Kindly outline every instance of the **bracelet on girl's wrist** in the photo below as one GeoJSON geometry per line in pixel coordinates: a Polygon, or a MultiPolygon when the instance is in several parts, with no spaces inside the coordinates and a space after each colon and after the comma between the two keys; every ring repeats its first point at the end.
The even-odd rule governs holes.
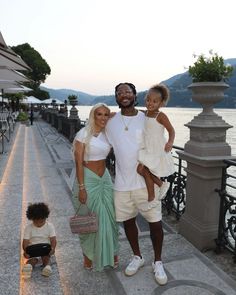
{"type": "Polygon", "coordinates": [[[84,187],[84,183],[80,184],[79,183],[79,187],[84,187]]]}
{"type": "Polygon", "coordinates": [[[81,190],[85,190],[85,187],[83,186],[81,187],[79,187],[80,192],[81,190]]]}

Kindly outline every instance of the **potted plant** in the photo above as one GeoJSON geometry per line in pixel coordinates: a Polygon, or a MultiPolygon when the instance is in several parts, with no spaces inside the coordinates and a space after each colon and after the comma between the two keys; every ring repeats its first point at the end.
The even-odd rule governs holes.
{"type": "Polygon", "coordinates": [[[203,54],[202,54],[198,56],[194,55],[194,57],[198,59],[197,60],[193,65],[194,66],[189,66],[189,74],[192,78],[193,82],[218,82],[227,81],[230,76],[232,76],[234,68],[230,65],[226,65],[225,66],[223,57],[222,57],[210,50],[209,53],[209,57],[207,57],[203,54]]]}
{"type": "Polygon", "coordinates": [[[19,121],[23,124],[29,123],[28,122],[29,117],[28,114],[25,112],[20,112],[18,116],[17,117],[17,121],[19,121]]]}
{"type": "Polygon", "coordinates": [[[77,104],[77,100],[78,96],[76,95],[69,95],[68,98],[69,101],[72,106],[75,106],[77,104]]]}
{"type": "Polygon", "coordinates": [[[75,106],[76,106],[78,102],[77,100],[78,96],[76,95],[69,95],[68,98],[69,101],[71,106],[72,106],[71,111],[70,109],[70,114],[69,118],[72,119],[77,119],[78,117],[78,112],[75,106]]]}
{"type": "Polygon", "coordinates": [[[187,87],[192,90],[192,96],[193,100],[201,104],[203,108],[203,113],[209,113],[213,112],[213,105],[216,103],[221,101],[224,97],[224,90],[230,86],[225,83],[228,79],[233,73],[234,68],[230,65],[225,65],[223,57],[222,57],[210,50],[208,57],[203,54],[198,56],[194,55],[197,59],[192,66],[189,66],[189,74],[192,78],[193,83],[187,87]]]}

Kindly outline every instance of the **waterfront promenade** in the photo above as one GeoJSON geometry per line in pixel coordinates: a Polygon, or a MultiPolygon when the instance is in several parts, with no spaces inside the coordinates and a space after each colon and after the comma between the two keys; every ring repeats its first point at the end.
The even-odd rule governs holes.
{"type": "Polygon", "coordinates": [[[236,294],[236,282],[204,255],[195,248],[164,221],[164,227],[165,233],[162,258],[169,280],[167,285],[161,287],[156,284],[151,270],[152,254],[152,248],[146,223],[139,216],[138,221],[140,233],[140,242],[142,253],[145,259],[145,266],[133,277],[126,277],[123,271],[131,255],[131,251],[121,226],[120,229],[120,265],[117,270],[109,269],[101,273],[85,271],[82,266],[82,254],[79,244],[78,236],[71,234],[69,227],[69,219],[74,213],[71,195],[71,188],[74,180],[75,174],[71,151],[71,143],[47,123],[39,119],[31,126],[17,124],[10,142],[6,144],[5,153],[0,155],[0,233],[1,237],[0,244],[0,295],[62,295],[93,295],[97,294],[112,295],[147,295],[151,294],[178,295],[236,294]],[[41,268],[37,265],[30,280],[23,280],[21,276],[22,259],[21,246],[22,231],[26,223],[25,211],[29,202],[42,202],[47,202],[51,209],[50,219],[55,225],[58,243],[55,255],[52,260],[53,275],[48,278],[41,276],[41,268]]]}

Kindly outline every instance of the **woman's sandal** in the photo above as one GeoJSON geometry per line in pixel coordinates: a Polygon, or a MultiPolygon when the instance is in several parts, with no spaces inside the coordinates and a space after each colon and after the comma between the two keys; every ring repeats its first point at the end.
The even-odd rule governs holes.
{"type": "Polygon", "coordinates": [[[119,259],[118,255],[115,255],[114,258],[114,264],[113,268],[116,269],[119,265],[119,259]]]}
{"type": "Polygon", "coordinates": [[[83,265],[86,270],[92,270],[93,269],[92,262],[85,254],[84,256],[84,260],[83,265]]]}

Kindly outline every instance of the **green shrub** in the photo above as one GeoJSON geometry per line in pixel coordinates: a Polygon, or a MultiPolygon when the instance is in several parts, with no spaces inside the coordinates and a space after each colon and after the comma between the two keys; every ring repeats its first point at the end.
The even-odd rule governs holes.
{"type": "Polygon", "coordinates": [[[27,121],[29,119],[28,114],[24,112],[20,112],[17,118],[18,121],[27,121]]]}
{"type": "Polygon", "coordinates": [[[68,98],[69,101],[73,100],[77,100],[78,98],[78,96],[76,95],[69,95],[68,98]]]}
{"type": "Polygon", "coordinates": [[[198,56],[193,56],[198,59],[197,60],[193,65],[194,66],[189,66],[189,74],[192,78],[193,82],[215,82],[226,81],[233,73],[233,67],[230,65],[226,65],[225,66],[223,57],[222,57],[210,50],[209,52],[210,56],[208,57],[202,54],[198,56]]]}

